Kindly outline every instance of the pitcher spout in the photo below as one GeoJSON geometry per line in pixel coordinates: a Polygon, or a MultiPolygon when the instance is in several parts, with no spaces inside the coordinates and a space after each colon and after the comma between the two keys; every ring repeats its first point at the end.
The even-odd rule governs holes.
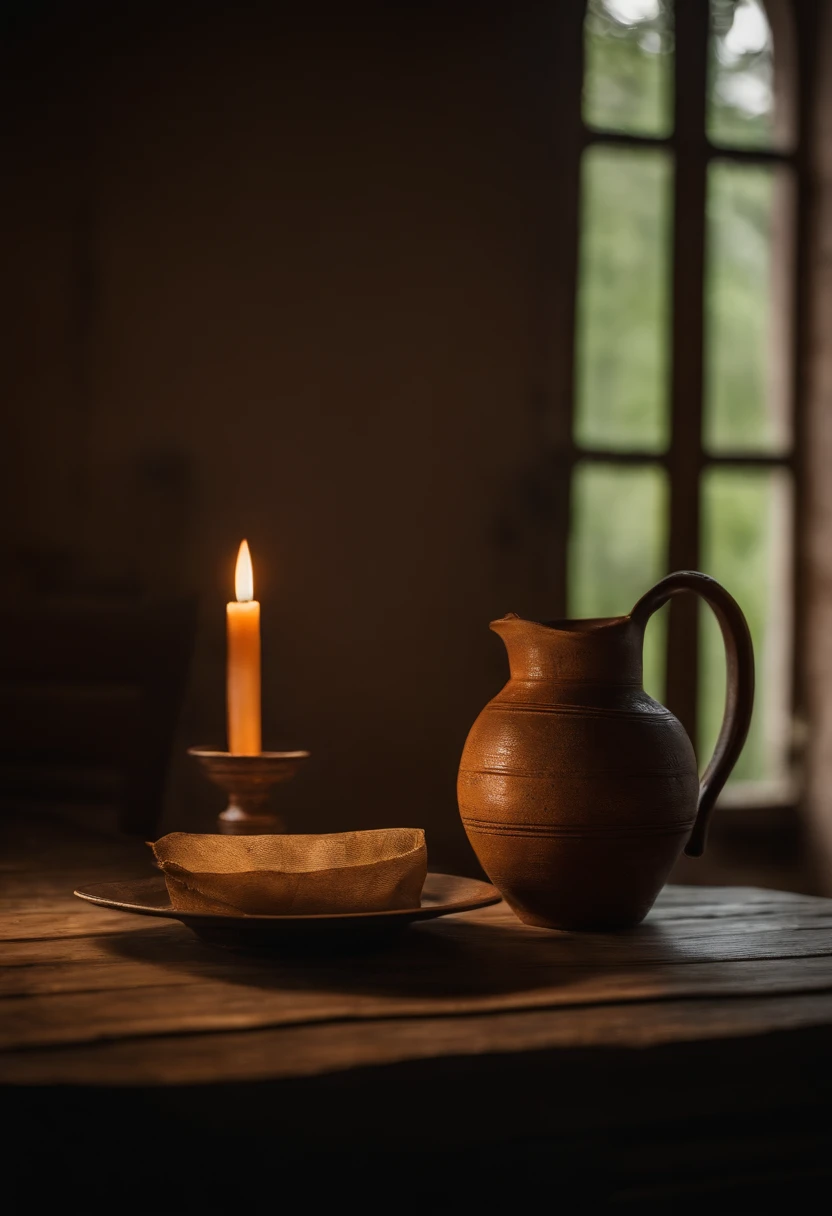
{"type": "Polygon", "coordinates": [[[605,618],[567,619],[542,622],[526,620],[512,612],[490,623],[490,628],[502,638],[507,651],[512,679],[524,681],[587,681],[640,687],[642,680],[642,655],[643,625],[629,616],[605,618]]]}

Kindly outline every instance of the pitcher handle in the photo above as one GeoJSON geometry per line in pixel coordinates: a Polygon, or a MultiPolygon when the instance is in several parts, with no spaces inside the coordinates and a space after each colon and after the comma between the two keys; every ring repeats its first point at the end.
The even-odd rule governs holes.
{"type": "Polygon", "coordinates": [[[637,602],[630,615],[632,620],[644,628],[650,616],[674,595],[689,591],[698,594],[707,602],[719,622],[724,642],[727,667],[726,699],[724,717],[714,752],[700,783],[696,819],[684,852],[690,856],[701,856],[704,850],[709,820],[716,801],[739,756],[747,736],[752,714],[754,695],[754,661],[752,641],[745,617],[733,597],[715,580],[699,572],[682,571],[671,574],[660,581],[637,602]]]}

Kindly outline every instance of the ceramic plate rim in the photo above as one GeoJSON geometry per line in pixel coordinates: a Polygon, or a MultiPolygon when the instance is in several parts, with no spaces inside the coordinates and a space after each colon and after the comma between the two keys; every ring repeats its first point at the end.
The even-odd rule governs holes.
{"type": "Polygon", "coordinates": [[[162,874],[138,879],[99,881],[74,889],[73,895],[88,903],[113,910],[183,921],[221,921],[240,925],[372,920],[382,918],[399,918],[424,919],[467,911],[494,905],[502,900],[500,892],[488,881],[435,871],[427,873],[426,886],[431,878],[450,879],[472,885],[470,897],[449,902],[417,907],[358,912],[268,915],[237,915],[214,912],[194,912],[167,907],[133,904],[107,897],[94,895],[95,888],[111,887],[120,881],[126,883],[147,883],[149,877],[164,881],[162,874]]]}

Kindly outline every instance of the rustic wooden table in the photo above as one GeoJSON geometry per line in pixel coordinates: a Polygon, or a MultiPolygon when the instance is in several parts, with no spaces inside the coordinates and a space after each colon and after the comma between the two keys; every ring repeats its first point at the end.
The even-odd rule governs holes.
{"type": "Polygon", "coordinates": [[[328,1187],[356,1196],[387,1177],[385,1206],[407,1206],[431,1197],[518,1198],[544,1184],[552,1201],[574,1193],[598,1206],[691,1209],[707,1195],[795,1197],[829,1172],[832,1112],[832,901],[758,889],[670,887],[641,928],[616,935],[574,935],[524,927],[503,904],[410,928],[396,946],[376,953],[336,958],[254,959],[211,949],[178,923],[119,914],[83,904],[70,893],[79,882],[149,873],[145,847],[36,820],[3,823],[0,1007],[0,1101],[7,1161],[34,1196],[57,1186],[63,1198],[105,1199],[120,1212],[225,1205],[303,1179],[322,1196],[328,1187]],[[389,1194],[400,1183],[401,1203],[389,1194]]]}

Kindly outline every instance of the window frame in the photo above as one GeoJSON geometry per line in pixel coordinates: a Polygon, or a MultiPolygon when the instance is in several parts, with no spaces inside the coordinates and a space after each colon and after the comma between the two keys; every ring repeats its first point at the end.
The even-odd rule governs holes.
{"type": "MultiPolygon", "coordinates": [[[[799,640],[805,636],[806,592],[805,402],[808,394],[811,182],[809,156],[812,128],[812,62],[818,25],[815,0],[783,0],[793,31],[793,58],[794,132],[790,151],[715,145],[707,137],[707,76],[711,4],[676,1],[674,8],[674,42],[685,47],[683,56],[674,55],[674,123],[668,136],[633,135],[586,126],[578,97],[580,129],[574,178],[579,195],[583,153],[593,146],[667,150],[673,158],[669,381],[670,443],[663,453],[636,448],[618,452],[577,444],[574,438],[575,388],[575,341],[571,342],[567,420],[555,454],[559,475],[565,477],[566,535],[556,554],[559,584],[566,594],[573,477],[577,466],[590,462],[610,465],[659,466],[667,474],[670,511],[667,557],[668,571],[700,568],[702,487],[706,470],[714,468],[787,469],[793,489],[791,615],[792,717],[796,725],[806,720],[806,684],[799,640]],[[794,200],[789,296],[793,319],[788,352],[791,442],[787,452],[775,454],[738,449],[714,454],[704,447],[706,216],[708,169],[712,161],[789,168],[793,182],[794,200]]],[[[698,605],[694,597],[673,598],[666,639],[666,702],[695,741],[698,732],[699,652],[698,605]]],[[[797,728],[790,743],[793,796],[770,798],[762,782],[752,798],[744,788],[725,799],[745,808],[759,805],[795,808],[800,798],[802,732],[797,728]]],[[[572,265],[572,334],[575,330],[582,206],[577,196],[575,253],[572,265]]],[[[581,97],[584,59],[583,27],[587,5],[581,0],[581,97]]]]}

